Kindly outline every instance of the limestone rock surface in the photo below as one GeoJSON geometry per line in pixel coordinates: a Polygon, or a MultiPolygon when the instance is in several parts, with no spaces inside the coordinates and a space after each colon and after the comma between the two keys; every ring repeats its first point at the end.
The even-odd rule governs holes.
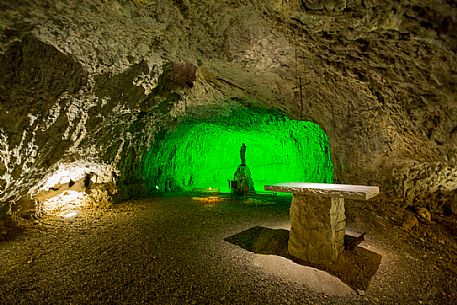
{"type": "Polygon", "coordinates": [[[328,265],[336,261],[344,246],[344,239],[346,224],[344,202],[344,198],[327,198],[294,194],[290,210],[291,227],[288,244],[288,250],[291,255],[310,263],[322,265],[328,265]]]}
{"type": "Polygon", "coordinates": [[[144,157],[149,147],[190,112],[204,114],[216,110],[223,113],[228,99],[249,107],[274,108],[295,119],[310,120],[320,125],[329,135],[336,179],[340,183],[380,186],[382,195],[379,200],[389,200],[404,206],[423,206],[432,211],[451,209],[451,197],[456,188],[457,166],[457,61],[457,5],[455,1],[305,0],[228,1],[116,0],[111,1],[93,0],[18,0],[0,2],[0,171],[0,210],[5,211],[28,195],[61,165],[86,160],[114,169],[120,198],[135,196],[142,192],[144,181],[141,175],[144,157]]]}
{"type": "Polygon", "coordinates": [[[338,184],[318,183],[291,182],[281,183],[271,185],[266,185],[264,189],[277,192],[284,192],[323,197],[344,198],[358,200],[367,200],[378,195],[379,191],[379,188],[375,186],[353,185],[338,184]]]}

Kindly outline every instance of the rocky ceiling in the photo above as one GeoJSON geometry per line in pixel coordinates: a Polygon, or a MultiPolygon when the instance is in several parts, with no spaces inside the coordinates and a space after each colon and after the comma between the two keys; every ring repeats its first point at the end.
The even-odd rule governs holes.
{"type": "Polygon", "coordinates": [[[89,172],[100,177],[96,182],[116,181],[120,200],[141,193],[144,188],[143,161],[149,148],[187,116],[203,119],[215,113],[224,113],[240,107],[279,110],[292,119],[310,120],[322,127],[329,137],[336,181],[342,183],[380,185],[382,198],[403,206],[420,205],[436,210],[447,209],[457,198],[457,61],[457,0],[433,0],[390,1],[372,0],[225,0],[81,0],[0,0],[0,191],[1,213],[20,210],[49,183],[49,175],[81,164],[78,180],[89,172]]]}

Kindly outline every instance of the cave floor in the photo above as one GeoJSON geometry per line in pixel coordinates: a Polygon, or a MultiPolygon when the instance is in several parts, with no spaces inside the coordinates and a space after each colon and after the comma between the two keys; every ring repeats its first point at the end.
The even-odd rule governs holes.
{"type": "Polygon", "coordinates": [[[14,239],[0,243],[0,304],[355,304],[451,304],[457,300],[457,242],[455,217],[436,216],[431,224],[422,224],[407,233],[401,228],[403,213],[394,206],[352,201],[346,202],[347,228],[360,232],[367,232],[361,246],[382,255],[381,263],[366,292],[356,292],[337,279],[322,271],[298,265],[283,257],[251,253],[223,239],[255,226],[277,229],[289,229],[288,201],[281,200],[275,204],[231,202],[227,200],[219,202],[195,201],[188,197],[162,197],[121,203],[106,211],[82,211],[72,219],[48,216],[35,221],[20,221],[23,232],[14,239]]]}

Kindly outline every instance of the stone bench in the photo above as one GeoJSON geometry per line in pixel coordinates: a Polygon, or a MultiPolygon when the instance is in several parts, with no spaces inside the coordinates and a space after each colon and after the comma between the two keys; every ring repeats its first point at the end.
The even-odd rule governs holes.
{"type": "Polygon", "coordinates": [[[263,189],[271,191],[293,193],[293,197],[290,210],[291,227],[288,244],[288,250],[291,255],[311,263],[327,265],[335,261],[343,249],[344,245],[345,228],[346,222],[344,203],[344,198],[358,200],[367,200],[375,196],[379,193],[379,188],[370,186],[335,184],[290,182],[271,185],[266,185],[263,189]]]}

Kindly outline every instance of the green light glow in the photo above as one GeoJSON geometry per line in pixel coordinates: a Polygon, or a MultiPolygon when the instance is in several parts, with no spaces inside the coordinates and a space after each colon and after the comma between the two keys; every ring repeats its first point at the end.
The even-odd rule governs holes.
{"type": "Polygon", "coordinates": [[[231,180],[240,162],[240,148],[243,142],[247,145],[246,158],[246,163],[250,168],[256,191],[262,191],[265,184],[296,181],[305,182],[320,182],[329,183],[333,182],[333,167],[330,156],[329,141],[324,131],[316,124],[309,122],[291,120],[281,115],[261,110],[239,110],[227,115],[220,115],[205,121],[188,120],[178,125],[176,129],[168,133],[165,138],[149,151],[146,157],[144,173],[149,191],[170,189],[188,191],[194,188],[219,188],[221,192],[230,192],[227,180],[231,180]]]}

